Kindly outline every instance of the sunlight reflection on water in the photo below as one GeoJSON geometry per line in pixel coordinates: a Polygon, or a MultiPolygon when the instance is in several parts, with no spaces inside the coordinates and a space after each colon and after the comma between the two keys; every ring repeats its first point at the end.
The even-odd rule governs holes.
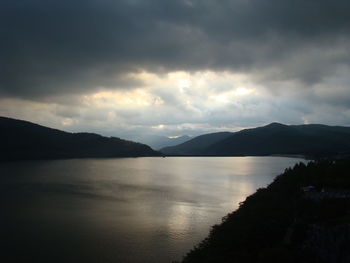
{"type": "Polygon", "coordinates": [[[3,227],[2,240],[7,240],[1,247],[1,253],[24,262],[30,260],[38,262],[170,262],[179,258],[207,235],[212,225],[220,222],[222,217],[237,208],[238,204],[257,189],[268,184],[287,167],[301,161],[300,159],[276,157],[174,157],[168,158],[84,159],[11,163],[0,163],[2,212],[1,223],[3,227]]]}

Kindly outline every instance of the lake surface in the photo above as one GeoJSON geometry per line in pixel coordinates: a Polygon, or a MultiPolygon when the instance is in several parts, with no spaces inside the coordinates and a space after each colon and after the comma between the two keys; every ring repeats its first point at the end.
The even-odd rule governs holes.
{"type": "Polygon", "coordinates": [[[84,159],[0,163],[0,177],[1,232],[0,261],[6,262],[43,262],[168,262],[181,259],[183,255],[207,235],[211,226],[221,222],[221,218],[238,207],[238,203],[244,200],[258,188],[266,186],[286,168],[303,160],[294,158],[274,157],[172,157],[168,158],[84,159]]]}

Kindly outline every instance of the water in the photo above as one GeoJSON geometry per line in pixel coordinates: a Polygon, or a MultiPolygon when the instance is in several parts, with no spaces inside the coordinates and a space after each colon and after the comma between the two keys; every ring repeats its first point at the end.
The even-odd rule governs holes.
{"type": "Polygon", "coordinates": [[[271,183],[274,177],[302,159],[275,157],[172,157],[168,158],[85,159],[0,163],[1,236],[0,259],[3,262],[45,262],[168,262],[181,259],[184,254],[207,235],[212,225],[220,222],[222,217],[237,208],[238,204],[257,189],[271,183]]]}

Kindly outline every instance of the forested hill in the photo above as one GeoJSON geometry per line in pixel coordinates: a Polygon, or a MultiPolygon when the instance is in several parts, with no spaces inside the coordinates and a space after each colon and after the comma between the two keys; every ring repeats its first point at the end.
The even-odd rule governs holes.
{"type": "Polygon", "coordinates": [[[113,137],[104,137],[100,135],[91,133],[71,133],[49,128],[25,121],[12,119],[3,117],[0,117],[0,160],[24,160],[45,159],[68,158],[106,157],[126,157],[149,156],[157,156],[160,154],[153,150],[149,146],[142,144],[128,141],[113,137]]]}
{"type": "Polygon", "coordinates": [[[247,129],[232,133],[222,133],[226,135],[217,140],[211,141],[199,146],[194,143],[198,138],[210,138],[213,134],[202,135],[177,146],[169,147],[161,149],[164,154],[173,155],[191,155],[214,156],[231,156],[254,155],[296,155],[315,156],[348,155],[350,152],[350,127],[331,126],[315,124],[305,125],[285,125],[277,123],[272,123],[266,126],[251,129],[247,129]]]}
{"type": "Polygon", "coordinates": [[[185,155],[195,155],[203,153],[207,150],[207,148],[227,138],[233,134],[234,133],[228,132],[219,132],[217,133],[207,134],[199,136],[196,137],[188,141],[183,143],[176,146],[172,146],[163,148],[160,151],[166,154],[185,155]]]}
{"type": "Polygon", "coordinates": [[[273,183],[266,188],[259,189],[240,204],[239,209],[223,218],[222,223],[213,227],[208,237],[186,255],[182,263],[232,262],[241,263],[272,263],[277,262],[292,263],[296,262],[303,263],[345,263],[350,262],[350,215],[349,211],[350,203],[350,160],[339,160],[334,162],[332,161],[312,162],[307,165],[299,164],[292,169],[288,169],[281,175],[276,178],[273,183]]]}

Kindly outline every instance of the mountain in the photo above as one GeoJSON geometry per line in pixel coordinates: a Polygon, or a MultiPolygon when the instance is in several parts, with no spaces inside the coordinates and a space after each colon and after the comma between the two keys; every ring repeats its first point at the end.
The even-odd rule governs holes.
{"type": "Polygon", "coordinates": [[[191,139],[191,137],[186,135],[175,137],[160,136],[154,135],[144,135],[142,136],[133,138],[132,140],[147,144],[148,145],[152,147],[153,149],[158,150],[165,147],[177,145],[185,142],[191,139]]]}
{"type": "Polygon", "coordinates": [[[233,134],[234,133],[228,132],[216,132],[218,133],[207,134],[198,136],[188,141],[181,144],[175,146],[162,148],[160,151],[165,154],[180,155],[196,155],[206,151],[207,148],[212,145],[227,138],[233,134]]]}
{"type": "Polygon", "coordinates": [[[229,134],[224,138],[212,141],[208,141],[205,143],[201,142],[199,147],[196,146],[196,141],[200,136],[202,141],[217,135],[216,133],[199,136],[185,143],[172,147],[161,149],[164,154],[175,155],[233,156],[256,155],[300,155],[315,156],[342,155],[350,153],[350,127],[330,126],[317,124],[303,125],[285,125],[278,123],[272,123],[266,126],[250,129],[241,130],[241,131],[229,134]]]}
{"type": "Polygon", "coordinates": [[[40,159],[75,158],[102,157],[126,157],[149,156],[156,156],[160,154],[153,150],[149,146],[142,144],[128,141],[113,137],[104,137],[100,135],[91,133],[71,133],[58,130],[38,125],[30,122],[2,117],[0,117],[0,160],[17,160],[40,159]]]}

